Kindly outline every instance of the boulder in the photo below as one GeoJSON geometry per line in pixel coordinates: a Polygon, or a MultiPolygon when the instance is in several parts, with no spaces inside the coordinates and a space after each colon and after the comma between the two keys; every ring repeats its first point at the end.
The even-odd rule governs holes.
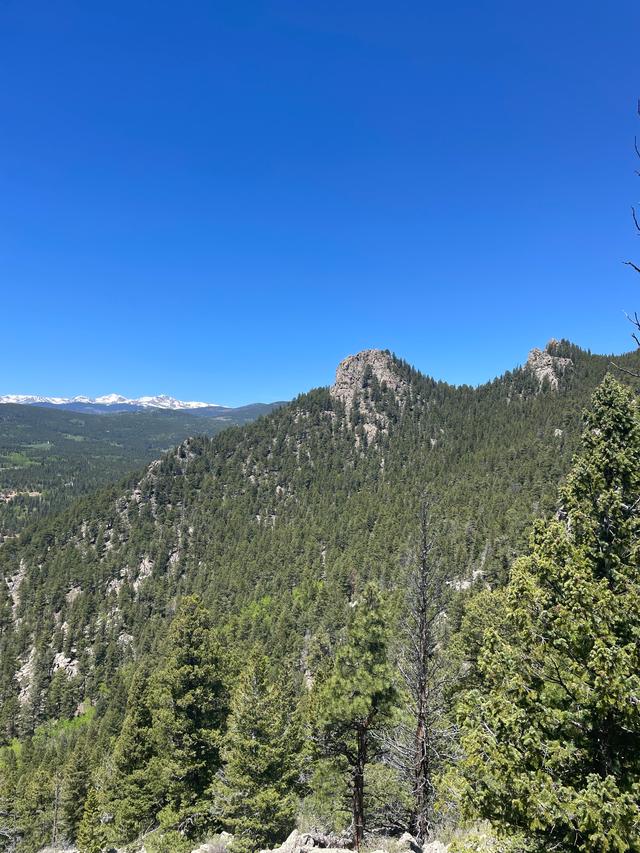
{"type": "Polygon", "coordinates": [[[222,832],[215,840],[201,844],[199,847],[194,849],[191,853],[225,853],[233,840],[233,835],[227,832],[222,832]]]}
{"type": "Polygon", "coordinates": [[[398,839],[398,851],[407,851],[407,853],[422,853],[422,848],[415,838],[410,833],[406,832],[398,839]]]}
{"type": "Polygon", "coordinates": [[[346,840],[333,836],[315,832],[301,832],[294,830],[281,846],[272,850],[264,850],[259,853],[307,853],[321,850],[325,853],[343,853],[349,846],[346,840]]]}
{"type": "Polygon", "coordinates": [[[449,847],[442,842],[437,840],[435,840],[425,845],[422,849],[423,853],[447,853],[449,847]]]}

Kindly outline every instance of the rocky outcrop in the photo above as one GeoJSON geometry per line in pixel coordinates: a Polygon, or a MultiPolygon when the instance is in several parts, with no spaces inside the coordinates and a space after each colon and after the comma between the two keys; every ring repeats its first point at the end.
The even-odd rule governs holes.
{"type": "Polygon", "coordinates": [[[447,853],[449,848],[441,841],[436,840],[428,844],[423,847],[423,853],[447,853]]]}
{"type": "Polygon", "coordinates": [[[317,853],[318,850],[322,850],[326,853],[343,853],[351,847],[347,839],[337,836],[324,834],[316,832],[300,832],[294,829],[284,843],[279,847],[272,850],[268,850],[260,851],[260,853],[310,853],[308,852],[317,853]]]}
{"type": "Polygon", "coordinates": [[[337,368],[335,384],[330,388],[331,396],[344,405],[347,415],[347,423],[358,423],[355,433],[356,442],[358,446],[375,444],[381,434],[388,433],[390,422],[388,412],[390,403],[403,407],[410,393],[409,382],[402,376],[394,359],[388,351],[371,349],[362,351],[343,360],[337,368]]]}
{"type": "MultiPolygon", "coordinates": [[[[295,829],[280,847],[270,850],[264,850],[259,853],[317,853],[321,851],[325,853],[343,853],[343,851],[353,849],[349,839],[343,836],[327,835],[316,832],[301,832],[295,829]]],[[[376,838],[375,841],[370,841],[370,848],[375,853],[390,853],[423,853],[423,849],[429,853],[446,853],[447,848],[439,842],[435,842],[423,848],[410,833],[406,832],[402,836],[394,838],[376,838]]]]}
{"type": "Polygon", "coordinates": [[[192,853],[226,853],[233,841],[233,836],[227,832],[222,832],[216,839],[215,841],[203,843],[197,848],[192,851],[192,853]]]}
{"type": "Polygon", "coordinates": [[[343,403],[347,409],[351,407],[355,398],[359,396],[366,378],[368,368],[380,384],[392,390],[397,399],[401,398],[407,387],[407,382],[399,375],[391,355],[386,351],[374,349],[369,349],[347,357],[338,365],[335,382],[330,390],[333,397],[343,403]]]}
{"type": "Polygon", "coordinates": [[[553,355],[550,351],[556,342],[551,340],[544,350],[533,348],[530,352],[526,364],[526,368],[531,371],[537,380],[540,387],[547,381],[550,388],[554,390],[558,390],[560,379],[569,371],[573,368],[573,363],[570,358],[562,357],[553,355]]]}

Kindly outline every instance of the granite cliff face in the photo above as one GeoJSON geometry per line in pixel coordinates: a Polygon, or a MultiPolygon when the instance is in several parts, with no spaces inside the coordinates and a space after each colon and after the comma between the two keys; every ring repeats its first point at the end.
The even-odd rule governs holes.
{"type": "Polygon", "coordinates": [[[573,361],[569,358],[556,356],[551,353],[557,342],[551,339],[543,351],[534,347],[530,352],[526,364],[526,368],[530,370],[538,381],[540,388],[547,381],[550,388],[554,390],[558,390],[560,379],[568,372],[573,369],[573,361]]]}
{"type": "Polygon", "coordinates": [[[369,349],[347,357],[338,365],[335,382],[331,389],[331,393],[334,398],[340,400],[349,411],[355,399],[360,396],[369,374],[392,391],[398,400],[403,397],[408,387],[408,383],[399,374],[391,354],[387,351],[375,349],[369,349]]]}
{"type": "Polygon", "coordinates": [[[350,422],[359,424],[356,434],[356,443],[360,446],[364,435],[367,444],[374,443],[380,435],[389,432],[389,418],[381,404],[383,396],[389,401],[393,397],[393,403],[403,407],[410,392],[409,383],[402,375],[394,358],[388,351],[369,349],[347,357],[338,365],[335,382],[330,391],[333,398],[341,402],[344,406],[350,422]]]}

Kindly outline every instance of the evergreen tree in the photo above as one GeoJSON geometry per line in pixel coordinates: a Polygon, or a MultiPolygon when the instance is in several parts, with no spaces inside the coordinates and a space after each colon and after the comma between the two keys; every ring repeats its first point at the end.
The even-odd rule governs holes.
{"type": "Polygon", "coordinates": [[[82,819],[85,801],[90,781],[90,769],[89,758],[84,741],[80,740],[71,754],[65,765],[62,780],[60,799],[61,815],[61,823],[64,836],[68,841],[73,841],[77,836],[79,826],[82,819]]]}
{"type": "Polygon", "coordinates": [[[19,818],[16,806],[18,771],[15,755],[13,749],[5,748],[0,751],[0,851],[12,851],[16,849],[20,836],[19,818]]]}
{"type": "Polygon", "coordinates": [[[113,751],[114,773],[110,790],[110,807],[113,811],[118,837],[130,841],[140,833],[153,827],[157,820],[157,814],[164,802],[164,797],[167,783],[163,775],[163,763],[156,753],[152,736],[152,714],[148,694],[148,673],[143,665],[134,675],[129,693],[125,718],[113,751]]]}
{"type": "Polygon", "coordinates": [[[161,667],[151,678],[149,701],[152,711],[152,740],[154,753],[161,765],[158,775],[166,780],[165,804],[159,815],[162,826],[179,829],[184,835],[191,835],[209,821],[209,807],[205,795],[220,764],[220,748],[228,711],[228,701],[220,649],[214,638],[210,616],[196,597],[184,598],[171,625],[167,642],[165,659],[161,667]]]}
{"type": "Polygon", "coordinates": [[[372,739],[389,724],[397,695],[391,667],[388,660],[388,633],[378,589],[374,584],[368,584],[360,600],[356,603],[345,642],[339,647],[329,674],[317,690],[314,703],[320,750],[323,754],[341,757],[348,763],[351,793],[354,837],[357,850],[361,848],[365,830],[365,768],[373,756],[372,739]]]}
{"type": "Polygon", "coordinates": [[[250,853],[256,849],[274,846],[289,834],[295,823],[301,767],[302,741],[300,723],[292,695],[269,677],[267,658],[255,652],[240,676],[232,695],[230,716],[222,753],[224,768],[214,789],[222,822],[235,835],[234,850],[250,853]]]}
{"type": "Polygon", "coordinates": [[[592,410],[587,414],[582,443],[561,496],[558,518],[535,526],[530,555],[517,561],[502,599],[505,610],[503,624],[486,629],[478,658],[479,686],[466,694],[460,710],[467,804],[477,813],[510,831],[524,832],[536,849],[612,853],[640,849],[640,423],[635,399],[609,376],[594,394],[592,410]]]}
{"type": "Polygon", "coordinates": [[[101,813],[98,796],[95,788],[91,788],[88,792],[84,806],[83,816],[78,829],[77,845],[80,853],[103,853],[106,846],[106,831],[101,819],[101,813]]]}

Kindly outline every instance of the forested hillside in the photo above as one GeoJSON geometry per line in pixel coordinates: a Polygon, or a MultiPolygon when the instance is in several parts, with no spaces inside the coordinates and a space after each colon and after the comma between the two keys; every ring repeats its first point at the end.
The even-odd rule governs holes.
{"type": "Polygon", "coordinates": [[[0,404],[0,541],[15,534],[35,518],[60,510],[79,496],[119,479],[157,457],[189,436],[216,434],[227,426],[246,423],[271,410],[273,406],[261,405],[222,410],[212,417],[200,411],[196,413],[155,410],[109,414],[82,413],[30,405],[0,404]]]}
{"type": "MultiPolygon", "coordinates": [[[[438,643],[452,649],[444,668],[456,668],[456,636],[474,637],[464,610],[477,593],[506,585],[514,559],[526,551],[533,519],[555,513],[558,487],[579,444],[583,409],[611,366],[609,357],[592,355],[567,342],[553,342],[525,366],[480,387],[454,387],[425,376],[388,352],[368,351],[341,363],[333,388],[315,389],[252,424],[186,440],[142,470],[28,527],[0,547],[0,715],[6,783],[0,790],[7,850],[34,851],[43,844],[81,839],[81,849],[91,849],[87,837],[122,844],[151,831],[146,850],[188,850],[192,840],[224,828],[237,833],[236,849],[253,850],[283,840],[297,818],[334,833],[347,829],[351,817],[342,797],[359,772],[343,745],[354,711],[339,689],[353,677],[372,703],[371,730],[387,730],[404,700],[403,685],[384,686],[395,668],[408,618],[406,594],[418,554],[427,552],[419,514],[428,491],[436,564],[438,612],[447,612],[438,643]],[[251,737],[242,726],[253,708],[273,761],[246,771],[253,782],[241,779],[251,737]],[[251,824],[236,797],[255,799],[260,826],[251,824]],[[368,682],[353,661],[369,660],[368,682]],[[303,749],[304,740],[315,743],[313,755],[303,749]]],[[[401,776],[380,750],[367,773],[369,800],[361,802],[363,824],[395,833],[413,822],[401,776]]],[[[640,356],[634,352],[616,359],[620,366],[640,372],[640,356]]],[[[98,440],[77,428],[79,448],[98,440]]],[[[617,371],[619,381],[637,386],[635,378],[617,371]]],[[[359,844],[357,817],[352,829],[359,844]]]]}

